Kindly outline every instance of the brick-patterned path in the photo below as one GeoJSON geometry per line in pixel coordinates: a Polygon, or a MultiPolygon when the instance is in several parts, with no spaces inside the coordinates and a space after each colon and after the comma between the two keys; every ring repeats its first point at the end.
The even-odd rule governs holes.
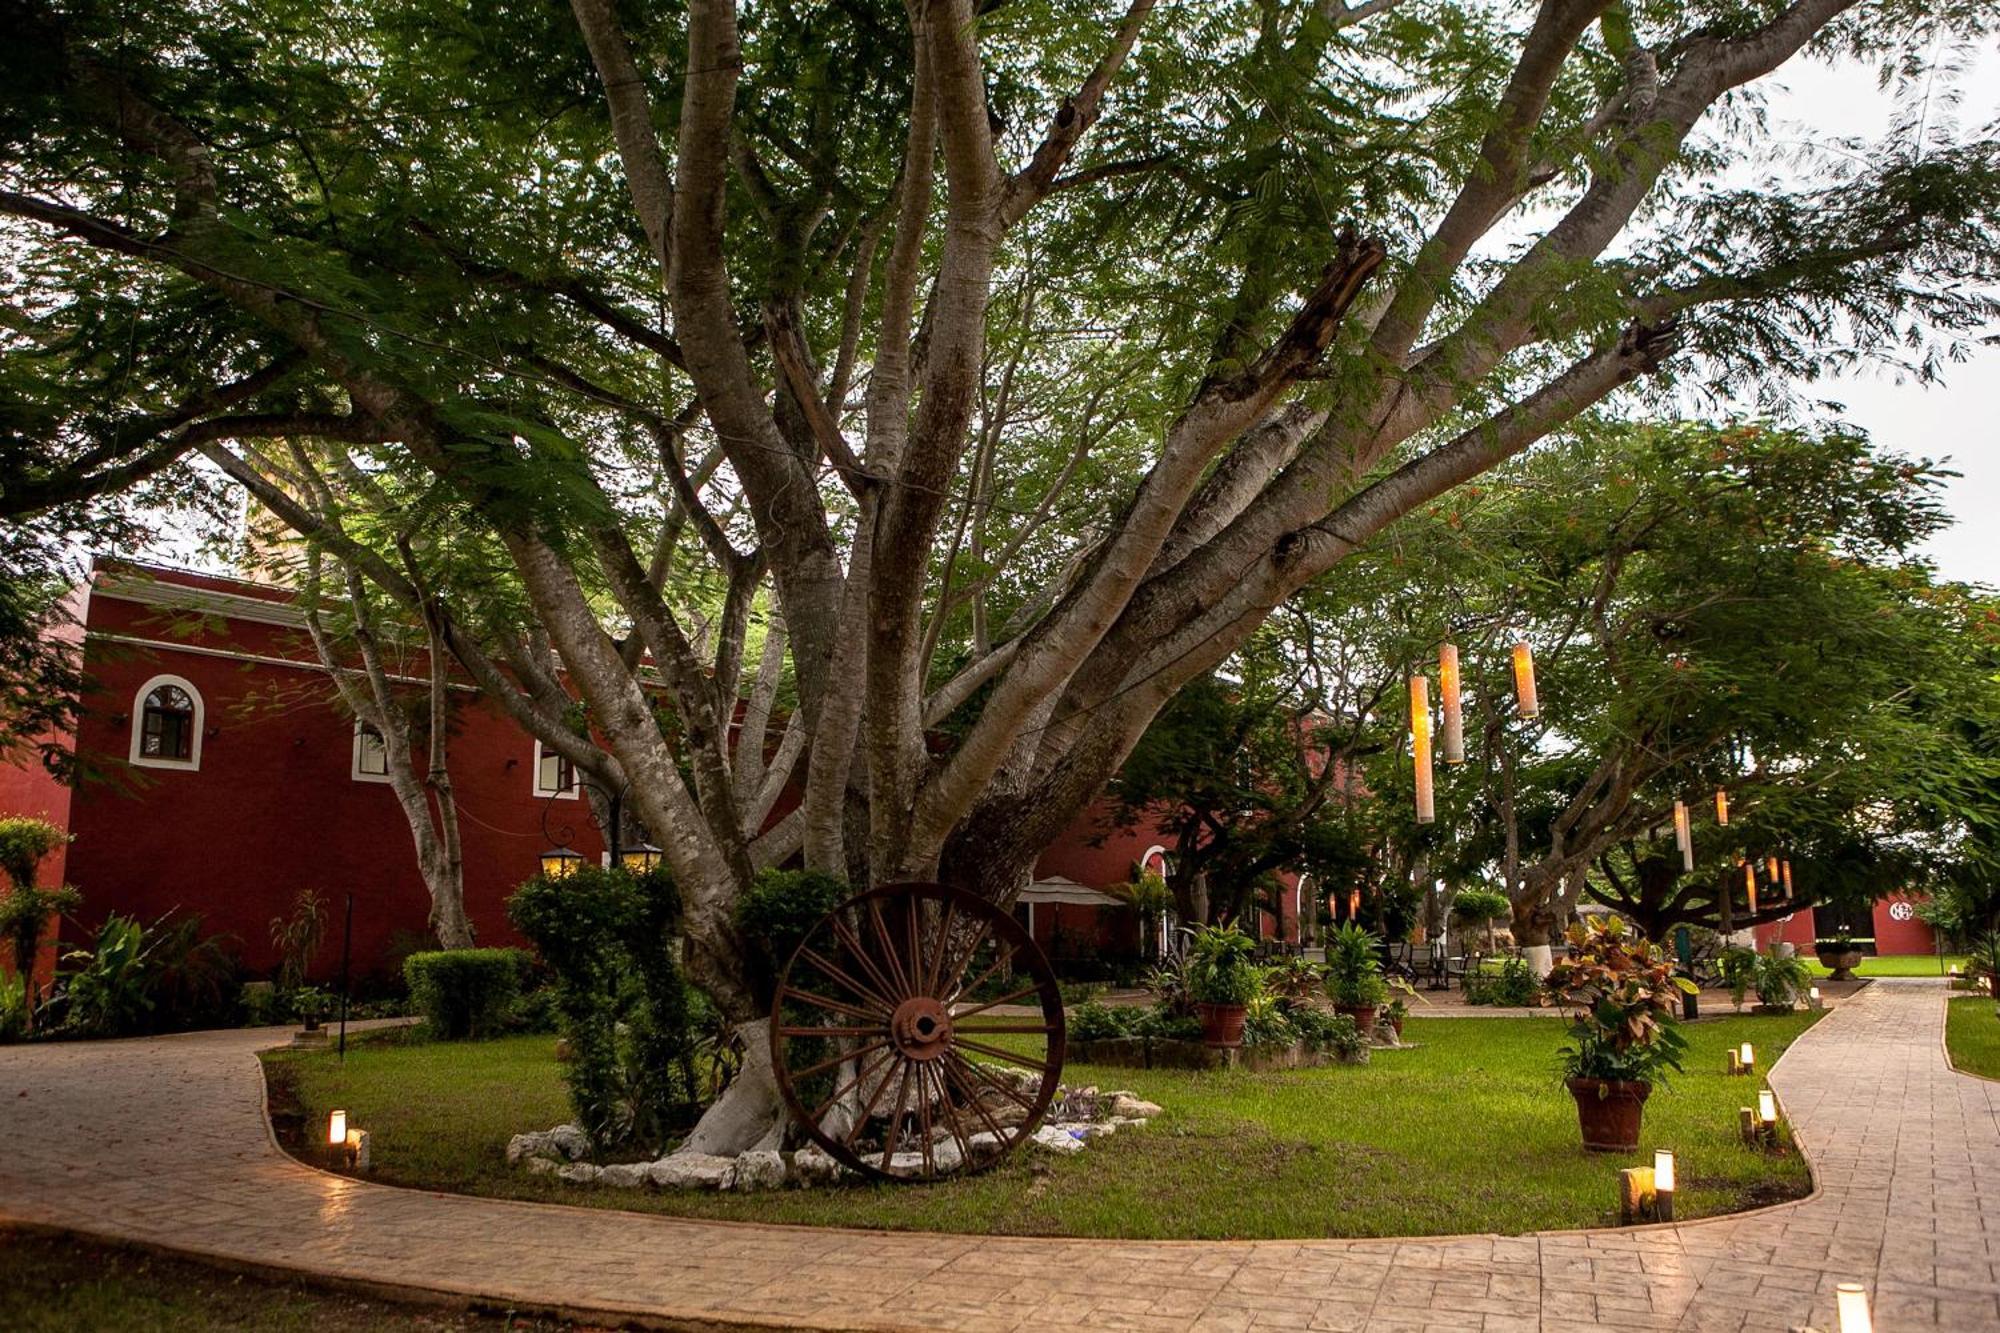
{"type": "Polygon", "coordinates": [[[1877,1329],[2000,1329],[2000,1199],[1983,1211],[1985,1186],[2000,1185],[2000,1085],[1950,1073],[1941,1054],[1942,992],[1937,983],[1878,982],[1798,1040],[1771,1074],[1822,1185],[1814,1198],[1755,1215],[1657,1230],[1418,1240],[1154,1243],[890,1234],[726,1224],[424,1193],[335,1178],[294,1163],[273,1146],[264,1128],[256,1050],[272,1033],[231,1032],[123,1042],[58,1044],[0,1051],[0,1215],[255,1265],[467,1295],[524,1308],[631,1314],[668,1326],[801,1328],[1493,1330],[1683,1329],[1780,1330],[1809,1322],[1830,1331],[1833,1283],[1860,1278],[1875,1292],[1877,1329]]]}

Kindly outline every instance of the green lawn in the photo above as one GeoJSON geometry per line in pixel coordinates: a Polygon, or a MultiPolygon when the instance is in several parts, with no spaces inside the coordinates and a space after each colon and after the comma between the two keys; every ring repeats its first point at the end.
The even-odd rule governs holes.
{"type": "MultiPolygon", "coordinates": [[[[1920,954],[1916,955],[1875,956],[1865,958],[1854,974],[1858,977],[1939,977],[1944,974],[1944,969],[1953,966],[1964,968],[1966,955],[1945,955],[1942,964],[1936,955],[1920,954]]],[[[1831,970],[1821,965],[1810,951],[1801,951],[1815,975],[1822,977],[1829,975],[1831,970]]]]}
{"type": "Polygon", "coordinates": [[[1950,1000],[1947,1009],[1946,1045],[1951,1062],[1958,1071],[2000,1080],[2000,1016],[1992,999],[1985,996],[1964,996],[1950,1000]]]}
{"type": "Polygon", "coordinates": [[[248,1276],[194,1262],[97,1245],[82,1240],[0,1229],[0,1327],[15,1333],[78,1333],[105,1330],[144,1330],[148,1333],[416,1333],[441,1330],[551,1330],[571,1328],[568,1324],[460,1313],[429,1306],[407,1306],[281,1280],[248,1276]]]}
{"type": "Polygon", "coordinates": [[[1676,1149],[1682,1185],[1676,1207],[1683,1219],[1796,1197],[1809,1191],[1808,1171],[1796,1154],[1768,1157],[1745,1150],[1736,1139],[1736,1108],[1753,1100],[1757,1083],[1722,1074],[1726,1048],[1751,1039],[1765,1068],[1817,1015],[1728,1018],[1691,1025],[1688,1071],[1648,1103],[1643,1155],[1628,1159],[1583,1153],[1573,1103],[1553,1075],[1563,1024],[1529,1018],[1410,1019],[1405,1037],[1420,1048],[1376,1053],[1372,1065],[1265,1074],[1139,1071],[1071,1064],[1066,1082],[1134,1090],[1168,1108],[1164,1117],[1059,1160],[1026,1150],[986,1176],[927,1187],[876,1185],[743,1196],[670,1194],[571,1187],[506,1166],[502,1154],[508,1135],[568,1119],[549,1036],[452,1045],[389,1035],[352,1046],[344,1069],[328,1054],[281,1052],[267,1057],[282,1103],[295,1096],[313,1126],[337,1105],[371,1133],[377,1180],[411,1186],[743,1220],[993,1233],[1182,1238],[1344,1236],[1524,1231],[1604,1224],[1614,1220],[1616,1168],[1649,1161],[1655,1145],[1676,1149]]]}

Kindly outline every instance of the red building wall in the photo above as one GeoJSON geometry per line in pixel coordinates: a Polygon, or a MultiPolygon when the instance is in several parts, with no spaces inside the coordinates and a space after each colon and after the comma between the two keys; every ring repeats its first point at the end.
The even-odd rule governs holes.
{"type": "MultiPolygon", "coordinates": [[[[0,765],[0,817],[24,816],[42,819],[61,828],[70,828],[72,788],[52,778],[36,752],[22,752],[14,765],[0,765]]],[[[38,866],[37,886],[52,889],[66,883],[69,847],[59,845],[38,866]]],[[[88,600],[81,588],[69,599],[69,620],[59,622],[54,632],[59,639],[80,644],[83,637],[82,622],[88,600]]],[[[36,974],[44,985],[52,975],[58,946],[53,934],[36,959],[36,974]]],[[[75,738],[65,734],[44,737],[70,749],[75,738]]],[[[6,892],[5,877],[0,875],[0,893],[6,892]]]]}
{"type": "MultiPolygon", "coordinates": [[[[316,889],[327,904],[326,938],[311,971],[322,979],[337,971],[345,895],[354,897],[353,953],[357,975],[389,970],[401,952],[424,945],[429,899],[417,869],[409,826],[389,785],[352,777],[353,727],[299,629],[238,619],[202,618],[100,592],[92,597],[86,668],[97,688],[79,733],[80,752],[103,761],[110,778],[79,789],[71,804],[69,878],[84,893],[83,920],[90,929],[113,909],[149,921],[177,907],[200,912],[208,929],[236,936],[244,962],[259,974],[276,966],[270,922],[288,913],[300,889],[316,889]],[[140,768],[126,763],[138,690],[162,673],[183,677],[199,691],[204,706],[198,771],[140,768]]],[[[459,692],[449,753],[464,841],[466,907],[482,944],[520,943],[505,921],[504,898],[535,871],[552,833],[594,860],[603,848],[582,800],[534,795],[534,743],[510,721],[471,692],[459,692]]],[[[175,579],[232,596],[282,598],[231,581],[175,579]]],[[[402,668],[414,675],[427,670],[420,655],[402,668]]]]}
{"type": "MultiPolygon", "coordinates": [[[[1876,954],[1881,955],[1932,954],[1937,949],[1932,929],[1916,918],[1914,908],[1921,897],[1895,893],[1875,902],[1872,909],[1872,926],[1876,954]]],[[[1781,941],[1792,943],[1802,952],[1811,952],[1816,941],[1815,921],[1811,909],[1803,909],[1783,919],[1757,928],[1756,936],[1759,947],[1765,947],[1781,941]]]]}

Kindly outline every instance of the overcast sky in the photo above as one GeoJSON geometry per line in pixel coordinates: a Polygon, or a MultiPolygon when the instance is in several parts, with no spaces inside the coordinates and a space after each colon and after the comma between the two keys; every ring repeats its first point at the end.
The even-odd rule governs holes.
{"type": "MultiPolygon", "coordinates": [[[[1882,443],[1908,454],[1951,460],[1950,467],[1964,475],[1951,483],[1946,498],[1959,523],[1929,544],[1928,551],[1946,577],[2000,586],[2000,347],[1984,346],[1968,361],[1946,367],[1944,384],[1899,383],[1884,373],[1864,373],[1816,383],[1813,395],[1846,404],[1845,418],[1882,443]]],[[[1818,140],[1844,136],[1880,139],[1893,113],[1893,95],[1878,88],[1873,68],[1852,64],[1835,67],[1802,64],[1787,67],[1771,78],[1772,130],[1777,136],[1818,140]]],[[[1963,103],[1953,112],[1968,135],[2000,119],[2000,52],[1987,48],[1962,79],[1963,103]]]]}

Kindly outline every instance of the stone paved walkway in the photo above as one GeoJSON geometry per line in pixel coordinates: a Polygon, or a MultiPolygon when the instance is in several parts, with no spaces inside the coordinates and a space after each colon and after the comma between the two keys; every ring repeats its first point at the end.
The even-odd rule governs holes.
{"type": "Polygon", "coordinates": [[[999,1330],[1083,1329],[1554,1330],[1627,1329],[1782,1330],[1808,1321],[1831,1331],[1833,1284],[1858,1278],[1872,1289],[1878,1330],[2000,1328],[2000,1202],[1981,1210],[1987,1184],[2000,1185],[2000,1085],[1951,1073],[1942,1058],[1942,990],[1935,982],[1872,985],[1797,1042],[1771,1074],[1822,1184],[1811,1200],[1740,1218],[1650,1230],[1422,1240],[1152,1243],[886,1234],[714,1223],[421,1193],[313,1172],[278,1153],[265,1131],[255,1049],[272,1034],[240,1032],[0,1050],[0,1215],[242,1263],[291,1268],[345,1280],[429,1288],[524,1308],[627,1314],[667,1326],[999,1330]]]}

